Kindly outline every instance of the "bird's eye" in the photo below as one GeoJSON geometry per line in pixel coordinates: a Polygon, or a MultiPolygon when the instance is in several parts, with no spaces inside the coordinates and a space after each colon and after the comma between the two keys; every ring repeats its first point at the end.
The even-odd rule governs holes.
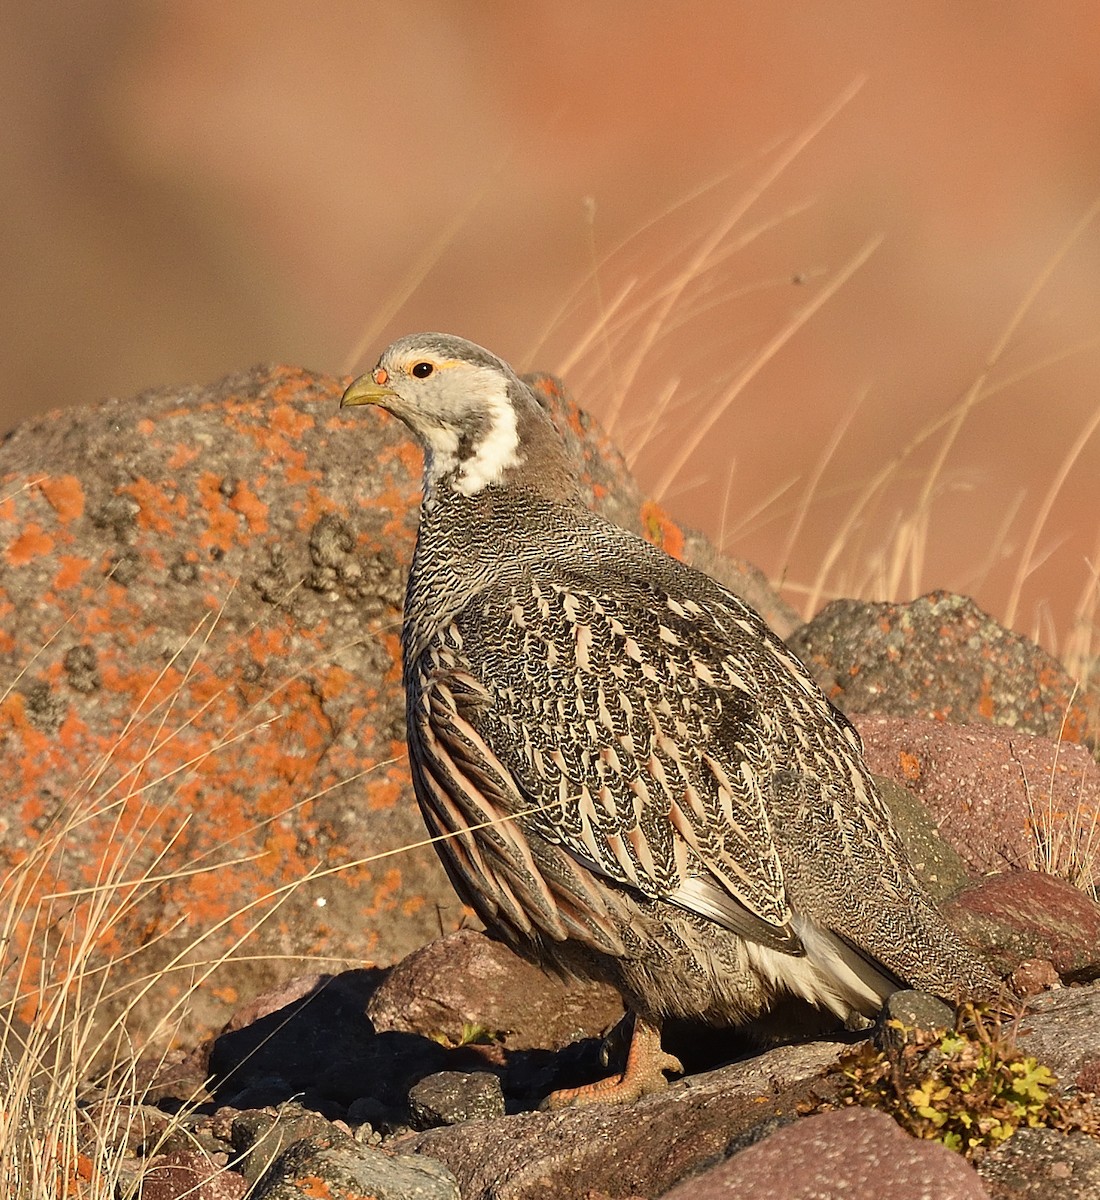
{"type": "Polygon", "coordinates": [[[415,363],[411,369],[412,375],[422,379],[428,377],[434,370],[433,364],[425,361],[415,363]]]}

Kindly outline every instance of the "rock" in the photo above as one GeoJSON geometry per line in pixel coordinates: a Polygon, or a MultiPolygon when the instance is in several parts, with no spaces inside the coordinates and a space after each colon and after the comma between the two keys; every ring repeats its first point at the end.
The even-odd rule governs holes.
{"type": "MultiPolygon", "coordinates": [[[[588,1194],[615,1197],[659,1195],[681,1182],[684,1196],[703,1197],[701,1171],[739,1150],[716,1178],[733,1188],[753,1165],[744,1157],[783,1136],[768,1152],[768,1166],[755,1175],[755,1196],[784,1197],[789,1193],[772,1190],[790,1181],[783,1161],[831,1164],[815,1181],[821,1196],[907,1196],[910,1192],[893,1190],[892,1162],[898,1164],[901,1179],[925,1180],[928,1197],[986,1195],[965,1161],[936,1144],[913,1141],[882,1114],[847,1109],[827,1114],[831,1122],[843,1117],[857,1126],[818,1124],[822,1117],[800,1118],[772,1133],[767,1123],[794,1117],[802,1100],[829,1093],[830,1083],[821,1073],[834,1065],[845,1046],[819,1042],[774,1049],[719,1069],[674,1082],[668,1090],[635,1103],[551,1114],[525,1113],[477,1124],[436,1129],[399,1140],[403,1151],[425,1152],[446,1162],[458,1178],[464,1200],[549,1200],[588,1194]],[[884,1170],[882,1190],[860,1192],[844,1167],[845,1145],[852,1147],[852,1165],[873,1182],[875,1171],[884,1170]],[[804,1142],[816,1148],[804,1157],[793,1148],[804,1142]]],[[[1100,984],[1038,996],[1021,1020],[1004,1022],[1002,1036],[1015,1038],[1022,1053],[1036,1056],[1068,1084],[1100,1056],[1100,984]]]]}
{"type": "Polygon", "coordinates": [[[82,1119],[91,1128],[95,1128],[104,1141],[125,1150],[128,1155],[140,1152],[144,1156],[196,1150],[195,1139],[186,1138],[176,1141],[174,1123],[168,1114],[148,1103],[120,1104],[115,1096],[110,1098],[82,1099],[80,1110],[82,1119]]]}
{"type": "MultiPolygon", "coordinates": [[[[355,1131],[355,1141],[403,1154],[426,1155],[446,1163],[459,1182],[464,1200],[550,1200],[581,1195],[613,1197],[655,1196],[727,1159],[790,1125],[795,1139],[816,1128],[797,1114],[820,1099],[836,1095],[836,1062],[853,1040],[785,1045],[673,1082],[667,1090],[631,1104],[553,1113],[531,1112],[466,1121],[421,1132],[394,1131],[392,1109],[377,1100],[354,1100],[346,1115],[350,1122],[368,1121],[355,1131]]],[[[1057,1074],[1061,1088],[1086,1092],[1100,1088],[1100,984],[1064,988],[1035,998],[1021,1017],[1006,1016],[994,1035],[1015,1040],[1022,1054],[1033,1055],[1057,1074]]],[[[250,1179],[305,1139],[343,1147],[348,1127],[295,1104],[283,1104],[277,1112],[237,1113],[223,1109],[187,1129],[194,1142],[234,1152],[230,1163],[250,1179]]],[[[394,1075],[390,1103],[417,1089],[415,1079],[380,1052],[375,1070],[381,1076],[394,1075]]],[[[900,995],[890,1011],[917,1021],[920,997],[900,995]]],[[[436,1048],[449,1072],[454,1060],[483,1047],[436,1048]]],[[[382,1047],[414,1035],[391,1032],[378,1036],[382,1047]]],[[[317,1063],[318,1078],[308,1085],[319,1093],[318,1079],[331,1064],[317,1063]]],[[[937,1005],[927,1019],[937,1021],[943,1014],[937,1005]]],[[[533,1055],[535,1051],[512,1051],[511,1055],[533,1055]]],[[[572,1051],[551,1056],[559,1061],[572,1051]]]]}
{"type": "Polygon", "coordinates": [[[844,1046],[832,1042],[779,1047],[734,1065],[685,1078],[664,1091],[629,1105],[608,1105],[551,1113],[529,1112],[492,1120],[430,1130],[398,1141],[402,1152],[425,1153],[446,1163],[458,1180],[463,1200],[566,1200],[585,1195],[654,1196],[722,1154],[731,1138],[758,1125],[766,1115],[792,1115],[820,1084],[822,1070],[833,1063],[844,1046]]]}
{"type": "Polygon", "coordinates": [[[1028,960],[1043,959],[1051,963],[1063,982],[1087,981],[1100,977],[1100,906],[1087,895],[1059,878],[1030,871],[1017,871],[987,877],[966,888],[944,906],[945,914],[962,935],[982,950],[998,972],[1008,976],[1028,960]]]}
{"type": "Polygon", "coordinates": [[[1030,998],[1024,1016],[1012,1024],[1010,1033],[1023,1053],[1031,1055],[1051,1069],[1063,1086],[1073,1086],[1080,1075],[1094,1071],[1100,1058],[1100,986],[1094,983],[1087,986],[1058,989],[1030,998]]]}
{"type": "Polygon", "coordinates": [[[971,1167],[961,1158],[937,1143],[919,1141],[906,1134],[885,1114],[857,1107],[816,1115],[784,1127],[717,1166],[663,1193],[665,1200],[799,1200],[967,1200],[989,1200],[989,1194],[971,1167]]]}
{"type": "Polygon", "coordinates": [[[962,857],[972,874],[1032,867],[1060,875],[1085,888],[1096,881],[1100,831],[1100,766],[1084,746],[988,725],[962,725],[919,718],[859,715],[853,719],[865,743],[865,759],[871,770],[905,788],[933,816],[941,834],[962,857]]]}
{"type": "Polygon", "coordinates": [[[1021,1129],[1007,1142],[987,1155],[976,1166],[992,1200],[1091,1200],[1100,1194],[1100,1146],[1095,1139],[1080,1133],[1065,1133],[1048,1129],[1021,1129]]]}
{"type": "Polygon", "coordinates": [[[1024,998],[1061,986],[1061,979],[1053,963],[1046,959],[1024,959],[1009,975],[1008,982],[1017,996],[1024,998]]]}
{"type": "MultiPolygon", "coordinates": [[[[40,895],[68,890],[79,896],[66,923],[76,940],[98,904],[116,915],[94,940],[97,957],[83,971],[110,963],[111,979],[97,1014],[98,1032],[120,1025],[105,1060],[156,1032],[182,1039],[219,1027],[241,998],[265,991],[291,973],[286,960],[304,952],[330,961],[391,963],[467,918],[429,847],[412,797],[405,755],[398,637],[404,580],[416,528],[421,459],[398,422],[337,408],[344,381],[279,366],[258,368],[205,387],[168,388],[44,415],[12,431],[0,446],[0,677],[12,685],[0,697],[0,747],[8,799],[1,851],[8,864],[52,854],[52,865],[30,878],[24,920],[12,928],[9,953],[27,979],[38,978],[47,936],[33,925],[40,895]]],[[[538,391],[581,464],[593,503],[677,554],[706,556],[708,550],[642,497],[605,435],[545,376],[538,391]]],[[[783,606],[746,575],[743,589],[782,625],[783,606]]],[[[737,584],[737,568],[708,558],[710,569],[737,584]]],[[[50,962],[67,956],[50,941],[50,962]]]]}
{"type": "Polygon", "coordinates": [[[876,783],[883,799],[889,808],[894,825],[904,845],[916,873],[930,895],[939,902],[954,894],[972,880],[964,859],[941,835],[930,812],[910,791],[888,778],[876,777],[876,783]]]}
{"type": "Polygon", "coordinates": [[[788,644],[804,660],[831,699],[846,712],[996,724],[1042,736],[1097,746],[1097,697],[1085,693],[1053,657],[1026,638],[999,625],[968,598],[944,592],[934,592],[906,604],[836,600],[787,638],[788,644]]]}
{"type": "Polygon", "coordinates": [[[294,1143],[311,1136],[329,1136],[333,1131],[332,1124],[319,1114],[303,1109],[299,1103],[289,1102],[279,1105],[277,1109],[254,1110],[241,1113],[232,1120],[230,1138],[235,1155],[234,1166],[250,1185],[255,1185],[285,1150],[294,1143]]]}
{"type": "Polygon", "coordinates": [[[955,1011],[940,999],[928,993],[916,990],[907,990],[894,993],[887,1000],[878,1019],[876,1033],[876,1043],[881,1049],[889,1046],[900,1047],[907,1039],[907,1035],[917,1030],[928,1032],[951,1029],[955,1021],[955,1011]],[[891,1022],[900,1023],[900,1029],[891,1022]]]}
{"type": "Polygon", "coordinates": [[[504,1115],[504,1098],[499,1077],[485,1072],[468,1073],[445,1071],[426,1077],[412,1087],[408,1096],[412,1127],[422,1130],[442,1125],[454,1125],[464,1121],[490,1119],[504,1115]]]}
{"type": "Polygon", "coordinates": [[[322,982],[284,1007],[267,1012],[268,1003],[249,1007],[265,1013],[249,1024],[241,1024],[242,1015],[235,1017],[235,1026],[215,1040],[210,1059],[213,1087],[219,1101],[240,1108],[276,1104],[306,1088],[318,1084],[327,1068],[346,1068],[349,1063],[365,1070],[376,1050],[374,1032],[364,1012],[366,1000],[377,979],[377,972],[360,971],[322,978],[322,982]]]}
{"type": "Polygon", "coordinates": [[[243,1176],[227,1169],[224,1164],[213,1164],[202,1152],[184,1152],[157,1156],[149,1161],[142,1173],[141,1200],[243,1200],[249,1186],[243,1176]]]}
{"type": "MultiPolygon", "coordinates": [[[[342,995],[349,987],[354,989],[349,999],[352,1007],[362,1008],[383,976],[381,971],[371,972],[364,971],[354,974],[350,973],[339,980],[331,974],[315,972],[293,977],[253,997],[233,1011],[221,1030],[222,1035],[247,1027],[266,1017],[284,1010],[299,1011],[303,1006],[298,1001],[334,1001],[340,1005],[342,995]],[[331,984],[334,991],[325,993],[331,984]]],[[[319,1008],[314,1006],[312,1013],[315,1020],[319,1013],[319,1008]]]]}
{"type": "Polygon", "coordinates": [[[461,1200],[453,1175],[444,1166],[426,1157],[397,1155],[362,1145],[346,1135],[334,1135],[305,1138],[293,1144],[277,1158],[250,1195],[250,1200],[300,1200],[309,1196],[325,1197],[334,1200],[357,1200],[368,1197],[378,1200],[461,1200]]]}
{"type": "Polygon", "coordinates": [[[508,1049],[559,1048],[582,1037],[601,1035],[624,1015],[619,993],[604,984],[575,982],[566,983],[517,956],[510,948],[477,931],[466,928],[429,944],[395,966],[371,997],[366,1010],[377,1031],[394,1030],[441,1038],[456,1046],[469,1038],[471,1031],[482,1030],[498,1038],[508,1049]]]}

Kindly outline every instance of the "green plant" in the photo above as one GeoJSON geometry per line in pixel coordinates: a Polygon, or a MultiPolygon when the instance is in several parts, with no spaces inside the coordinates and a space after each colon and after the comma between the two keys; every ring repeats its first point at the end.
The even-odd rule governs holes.
{"type": "Polygon", "coordinates": [[[936,1141],[970,1158],[1007,1141],[1018,1129],[1044,1127],[1100,1133],[1100,1116],[1083,1097],[1069,1101],[1059,1098],[1054,1074],[1035,1058],[1017,1051],[1013,1036],[1003,1033],[1000,1015],[972,1006],[962,1007],[953,1030],[909,1029],[897,1020],[886,1023],[894,1035],[884,1050],[867,1041],[840,1059],[839,1105],[856,1104],[886,1112],[914,1137],[936,1141]]]}
{"type": "Polygon", "coordinates": [[[468,1045],[489,1045],[496,1041],[502,1040],[502,1033],[478,1022],[466,1021],[464,1024],[457,1040],[452,1040],[449,1034],[442,1032],[431,1033],[430,1037],[439,1044],[449,1048],[456,1048],[468,1045]]]}

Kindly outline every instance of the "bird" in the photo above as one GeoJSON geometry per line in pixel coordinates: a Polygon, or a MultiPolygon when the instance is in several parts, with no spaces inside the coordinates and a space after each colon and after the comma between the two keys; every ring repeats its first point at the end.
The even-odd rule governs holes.
{"type": "Polygon", "coordinates": [[[999,980],[953,930],[919,882],[863,757],[860,736],[799,660],[753,608],[722,584],[589,509],[562,439],[532,388],[501,357],[449,333],[420,333],[399,338],[342,395],[341,406],[378,405],[403,422],[424,449],[423,494],[404,607],[402,644],[408,751],[417,803],[452,886],[490,932],[533,960],[568,976],[607,981],[619,990],[634,1021],[624,1071],[603,1081],[552,1093],[548,1107],[628,1101],[662,1088],[681,1063],[661,1047],[661,1026],[675,1017],[734,1027],[751,1022],[793,996],[843,1021],[867,1024],[893,992],[912,986],[956,1002],[993,997],[999,980]]]}

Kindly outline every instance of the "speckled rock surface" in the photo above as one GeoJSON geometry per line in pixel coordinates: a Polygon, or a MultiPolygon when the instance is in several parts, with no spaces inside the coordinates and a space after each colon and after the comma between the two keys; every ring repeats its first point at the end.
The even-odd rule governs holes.
{"type": "Polygon", "coordinates": [[[1086,982],[1100,977],[1100,906],[1081,890],[1056,877],[1026,870],[990,876],[972,884],[944,905],[944,912],[963,936],[980,947],[998,974],[1007,975],[1027,960],[1049,961],[1063,982],[1086,982]]]}
{"type": "Polygon", "coordinates": [[[793,1115],[798,1102],[808,1097],[822,1070],[833,1062],[843,1047],[834,1042],[776,1048],[745,1062],[685,1079],[663,1092],[629,1105],[608,1105],[546,1113],[522,1113],[496,1120],[431,1130],[396,1143],[401,1152],[426,1153],[448,1164],[458,1178],[464,1200],[568,1200],[588,1194],[618,1198],[659,1195],[676,1181],[722,1154],[731,1138],[775,1114],[793,1115]]]}
{"type": "Polygon", "coordinates": [[[845,712],[919,717],[964,723],[984,722],[1052,738],[1096,745],[1098,697],[1083,693],[1056,659],[1026,638],[1002,627],[967,597],[936,591],[906,604],[838,600],[826,606],[814,619],[787,637],[788,644],[804,660],[831,699],[845,712]]]}
{"type": "Polygon", "coordinates": [[[1100,986],[1094,984],[1060,989],[1029,998],[1026,1014],[1015,1030],[1017,1043],[1024,1053],[1032,1055],[1051,1069],[1062,1083],[1100,1094],[1100,1071],[1100,986]]]}
{"type": "Polygon", "coordinates": [[[961,856],[973,874],[1023,868],[1055,871],[1088,886],[1100,869],[1100,765],[1084,746],[984,724],[957,725],[951,722],[876,715],[857,715],[853,719],[865,743],[865,758],[871,770],[905,787],[933,816],[941,834],[961,856]]]}
{"type": "MultiPolygon", "coordinates": [[[[46,912],[53,935],[77,938],[85,921],[102,924],[94,961],[117,960],[101,1019],[112,1022],[137,995],[125,982],[163,971],[155,990],[126,1016],[139,1041],[161,1022],[176,1035],[218,1027],[237,1002],[304,970],[393,961],[464,919],[430,848],[405,849],[424,840],[404,760],[399,634],[404,578],[415,535],[421,460],[401,425],[378,412],[340,412],[342,381],[291,368],[262,368],[204,387],[174,388],[46,415],[15,430],[0,446],[0,745],[8,800],[0,824],[0,867],[16,867],[36,854],[50,858],[28,895],[73,895],[64,917],[46,912]]],[[[639,493],[604,434],[545,377],[539,391],[584,469],[594,503],[677,554],[706,551],[639,493]]],[[[36,974],[46,935],[27,921],[14,930],[10,951],[20,970],[36,974]]],[[[743,590],[767,599],[748,575],[743,590]]]]}
{"type": "Polygon", "coordinates": [[[225,1169],[225,1164],[216,1164],[199,1151],[192,1151],[161,1155],[152,1160],[142,1176],[141,1200],[243,1200],[247,1190],[247,1184],[243,1177],[225,1169]]]}
{"type": "Polygon", "coordinates": [[[895,827],[901,838],[917,875],[929,893],[938,901],[954,894],[972,879],[964,859],[941,834],[932,815],[912,792],[891,779],[880,776],[876,780],[880,793],[890,810],[895,827]]]}
{"type": "MultiPolygon", "coordinates": [[[[311,1076],[309,1054],[288,1054],[301,1063],[301,1075],[276,1107],[240,1112],[231,1107],[183,1115],[183,1128],[164,1141],[173,1150],[203,1146],[213,1162],[228,1156],[229,1168],[253,1184],[303,1138],[308,1144],[285,1160],[295,1166],[308,1160],[319,1191],[340,1181],[339,1163],[314,1152],[325,1144],[352,1149],[349,1140],[402,1156],[424,1153],[445,1163],[457,1179],[463,1200],[653,1199],[674,1186],[734,1186],[756,1168],[748,1148],[763,1150],[785,1127],[791,1130],[762,1160],[774,1172],[770,1188],[759,1178],[757,1196],[786,1195],[770,1189],[801,1181],[774,1164],[774,1152],[801,1142],[817,1146],[819,1194],[852,1196],[852,1169],[890,1181],[889,1163],[911,1161],[914,1179],[931,1178],[929,1196],[951,1195],[961,1179],[962,1160],[926,1143],[912,1141],[890,1122],[861,1125],[850,1139],[843,1121],[835,1127],[798,1114],[834,1092],[838,1060],[855,1039],[807,1042],[763,1051],[675,1081],[665,1090],[634,1103],[552,1113],[530,1111],[557,1081],[548,1076],[532,1091],[530,1070],[539,1064],[536,1051],[505,1051],[499,1046],[449,1046],[393,1032],[378,1034],[371,1052],[359,1030],[327,1026],[329,1052],[320,1051],[315,1031],[307,1031],[301,1045],[313,1048],[311,1076]],[[508,1115],[468,1120],[418,1133],[409,1130],[420,1086],[449,1093],[454,1082],[459,1104],[429,1102],[433,1120],[459,1114],[472,1079],[479,1094],[488,1082],[494,1075],[508,1115]],[[435,1057],[410,1073],[406,1056],[416,1041],[435,1057]],[[338,1060],[347,1065],[346,1086],[338,1094],[325,1089],[338,1060]],[[858,1151],[850,1163],[837,1157],[848,1142],[858,1151]],[[380,1072],[386,1094],[377,1091],[380,1072]]],[[[1034,998],[1020,1018],[1007,1021],[1001,1032],[1054,1071],[1062,1087],[1095,1093],[1100,1082],[1100,984],[1065,988],[1034,998]]],[[[899,996],[897,1011],[912,1018],[928,998],[899,996]]],[[[563,1059],[569,1051],[542,1055],[545,1061],[563,1059]]],[[[227,1091],[215,1074],[213,1091],[227,1091]]],[[[278,1173],[286,1196],[288,1173],[278,1173]]],[[[907,1195],[887,1188],[880,1195],[907,1195]]],[[[268,1061],[278,1067],[278,1049],[268,1061]]]]}
{"type": "Polygon", "coordinates": [[[1100,1142],[1081,1133],[1066,1134],[1047,1129],[1024,1129],[1017,1132],[1009,1142],[992,1152],[978,1164],[978,1172],[989,1192],[991,1200],[1091,1200],[1100,1195],[1100,1142]]]}
{"type": "Polygon", "coordinates": [[[520,958],[506,946],[474,930],[461,930],[427,945],[395,966],[371,997],[366,1010],[377,1031],[390,1030],[441,1038],[458,1045],[472,1028],[489,1031],[509,1049],[559,1048],[582,1037],[600,1036],[623,1016],[623,1004],[617,992],[602,983],[566,983],[520,958]]]}
{"type": "Polygon", "coordinates": [[[664,1194],[666,1200],[792,1200],[948,1200],[989,1200],[989,1194],[974,1170],[964,1160],[939,1144],[919,1141],[904,1133],[887,1115],[857,1108],[820,1114],[782,1128],[713,1169],[686,1181],[664,1194]]]}
{"type": "Polygon", "coordinates": [[[332,1134],[305,1138],[293,1144],[278,1157],[250,1193],[251,1200],[387,1200],[460,1200],[458,1188],[449,1171],[439,1163],[424,1156],[396,1156],[374,1148],[359,1145],[348,1135],[332,1134]]]}

